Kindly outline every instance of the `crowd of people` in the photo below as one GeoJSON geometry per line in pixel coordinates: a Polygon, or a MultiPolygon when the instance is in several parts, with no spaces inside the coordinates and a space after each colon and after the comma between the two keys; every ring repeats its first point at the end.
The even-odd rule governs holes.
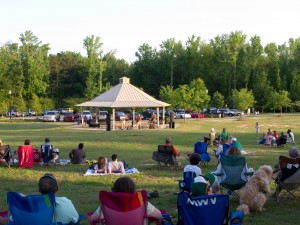
{"type": "MultiPolygon", "coordinates": [[[[190,194],[194,196],[215,194],[219,192],[221,182],[226,179],[226,174],[220,161],[221,155],[234,158],[242,157],[243,147],[236,137],[230,136],[228,131],[224,127],[220,133],[216,133],[215,129],[211,128],[209,135],[203,138],[205,142],[218,147],[215,153],[218,158],[218,164],[215,171],[203,175],[200,166],[200,155],[196,153],[188,154],[189,164],[184,167],[183,172],[194,172],[196,177],[193,180],[190,187],[190,194]],[[228,148],[225,153],[225,144],[228,148]],[[217,175],[222,173],[222,176],[217,175]]],[[[71,200],[65,197],[56,197],[57,204],[55,209],[57,222],[67,223],[71,223],[75,224],[79,222],[79,215],[71,200]]],[[[112,154],[110,161],[104,156],[99,156],[97,163],[93,165],[94,173],[104,173],[102,174],[118,173],[125,174],[125,167],[124,162],[118,160],[118,154],[112,154]]],[[[273,131],[269,128],[267,132],[263,134],[263,139],[258,143],[273,146],[280,146],[282,142],[283,137],[287,143],[295,143],[294,136],[290,128],[286,133],[282,132],[280,137],[275,130],[273,131]]],[[[58,183],[53,174],[44,174],[39,181],[39,193],[44,194],[52,192],[57,193],[59,189],[58,183]]],[[[122,176],[115,181],[112,188],[112,192],[131,193],[136,192],[136,184],[130,177],[122,176]]],[[[78,148],[74,149],[69,152],[69,156],[71,164],[81,164],[86,162],[86,155],[83,149],[84,143],[79,143],[78,148]]],[[[148,202],[147,209],[147,215],[158,220],[162,219],[162,213],[155,206],[148,202]]],[[[172,146],[172,152],[177,166],[181,166],[177,159],[179,152],[172,142],[171,137],[166,137],[164,146],[172,146]]],[[[51,143],[49,138],[46,138],[44,143],[40,146],[41,158],[45,159],[47,149],[55,149],[51,143]]],[[[104,216],[100,205],[91,216],[91,221],[96,221],[104,216]]],[[[240,177],[246,182],[249,178],[249,172],[254,170],[248,167],[246,162],[240,177]]],[[[288,151],[290,157],[295,158],[300,156],[300,150],[296,148],[290,148],[288,151]]],[[[52,157],[50,157],[49,162],[54,162],[58,160],[59,149],[58,151],[52,151],[52,157]]],[[[9,217],[0,217],[0,224],[5,224],[14,218],[9,217]]],[[[260,125],[256,122],[256,135],[259,137],[260,125]]],[[[26,139],[24,145],[30,145],[30,140],[26,139]]],[[[0,147],[4,144],[0,139],[0,147]]],[[[299,168],[296,165],[291,168],[299,168]]],[[[276,179],[282,179],[280,176],[276,179]]]]}
{"type": "MultiPolygon", "coordinates": [[[[296,144],[295,140],[294,135],[291,129],[288,129],[285,134],[285,132],[281,132],[279,136],[276,130],[274,130],[272,131],[269,127],[267,131],[263,133],[261,138],[257,142],[258,144],[262,144],[268,146],[276,147],[280,147],[286,144],[287,143],[292,144],[296,144]]],[[[257,135],[258,137],[259,135],[259,130],[258,132],[256,127],[257,135]]]]}

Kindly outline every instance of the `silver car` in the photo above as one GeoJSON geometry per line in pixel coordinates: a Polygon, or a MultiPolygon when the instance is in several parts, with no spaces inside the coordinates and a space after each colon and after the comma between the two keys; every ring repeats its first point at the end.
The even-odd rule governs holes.
{"type": "Polygon", "coordinates": [[[60,113],[57,111],[48,111],[43,117],[43,121],[55,122],[59,122],[60,120],[60,113]]]}

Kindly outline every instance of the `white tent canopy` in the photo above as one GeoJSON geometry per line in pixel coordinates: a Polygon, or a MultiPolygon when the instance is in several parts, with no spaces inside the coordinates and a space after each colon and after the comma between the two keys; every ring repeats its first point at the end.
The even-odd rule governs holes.
{"type": "MultiPolygon", "coordinates": [[[[113,110],[113,115],[115,114],[115,108],[133,108],[133,120],[135,114],[134,112],[135,108],[148,107],[152,107],[157,108],[157,116],[159,117],[159,112],[159,108],[163,108],[163,124],[164,122],[164,116],[165,107],[170,106],[170,104],[157,100],[131,84],[130,83],[130,79],[126,77],[119,78],[120,83],[109,90],[89,101],[78,104],[75,106],[81,107],[112,108],[113,110]]],[[[113,116],[113,129],[115,128],[115,122],[113,116]]],[[[158,117],[157,120],[160,121],[158,117]]]]}

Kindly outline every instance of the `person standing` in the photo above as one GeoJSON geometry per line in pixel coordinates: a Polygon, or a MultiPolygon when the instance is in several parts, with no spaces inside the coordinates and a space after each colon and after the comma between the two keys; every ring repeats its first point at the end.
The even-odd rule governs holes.
{"type": "Polygon", "coordinates": [[[256,122],[256,127],[255,125],[256,130],[256,134],[257,138],[259,138],[259,134],[260,126],[258,122],[256,122]]]}
{"type": "Polygon", "coordinates": [[[74,150],[70,151],[69,156],[71,160],[71,163],[74,164],[79,164],[84,163],[86,159],[86,155],[83,149],[83,143],[79,143],[78,148],[79,149],[72,149],[74,150]]]}

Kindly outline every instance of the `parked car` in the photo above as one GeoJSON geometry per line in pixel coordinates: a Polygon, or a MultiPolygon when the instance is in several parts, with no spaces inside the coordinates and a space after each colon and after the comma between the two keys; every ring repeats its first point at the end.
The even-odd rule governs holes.
{"type": "Polygon", "coordinates": [[[21,111],[14,109],[10,110],[8,110],[7,116],[10,117],[10,116],[13,117],[19,117],[23,116],[23,113],[21,111]]]}
{"type": "Polygon", "coordinates": [[[230,109],[230,112],[231,110],[234,114],[234,116],[240,116],[241,114],[241,112],[239,110],[235,109],[230,109]]]}
{"type": "Polygon", "coordinates": [[[156,114],[156,110],[150,109],[145,110],[142,114],[143,118],[143,119],[148,120],[150,120],[153,113],[156,114]]]}
{"type": "Polygon", "coordinates": [[[60,112],[58,111],[52,110],[54,111],[48,111],[43,117],[43,121],[55,122],[59,122],[60,120],[60,112]]]}
{"type": "Polygon", "coordinates": [[[222,108],[218,109],[222,115],[223,112],[225,116],[231,116],[229,117],[234,116],[235,112],[232,111],[227,108],[222,108]]]}
{"type": "Polygon", "coordinates": [[[67,112],[64,114],[64,118],[63,121],[66,122],[74,122],[75,120],[74,114],[71,112],[67,112]]]}
{"type": "Polygon", "coordinates": [[[178,112],[180,113],[176,113],[176,117],[177,119],[181,119],[185,118],[188,119],[186,118],[191,118],[191,115],[187,113],[183,112],[178,112]]]}
{"type": "Polygon", "coordinates": [[[103,121],[107,119],[107,117],[108,111],[99,111],[98,114],[98,121],[103,121]]]}
{"type": "Polygon", "coordinates": [[[90,111],[88,110],[84,110],[83,112],[82,110],[81,117],[84,118],[86,117],[87,120],[92,120],[92,115],[90,111]]]}
{"type": "Polygon", "coordinates": [[[191,118],[204,118],[204,114],[199,112],[193,112],[189,114],[191,115],[191,118]]]}
{"type": "Polygon", "coordinates": [[[34,111],[30,109],[23,113],[24,115],[25,116],[36,116],[36,115],[35,111],[34,111]]]}
{"type": "Polygon", "coordinates": [[[123,119],[128,120],[129,119],[127,115],[123,112],[118,111],[118,112],[115,113],[115,119],[116,121],[123,120],[123,119]]]}

